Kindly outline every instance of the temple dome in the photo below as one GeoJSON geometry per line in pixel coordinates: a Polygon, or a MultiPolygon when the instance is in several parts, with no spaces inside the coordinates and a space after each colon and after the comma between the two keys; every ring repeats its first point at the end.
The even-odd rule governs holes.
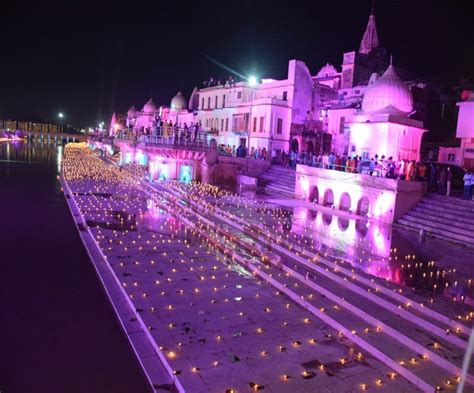
{"type": "Polygon", "coordinates": [[[136,114],[136,110],[134,106],[133,104],[132,107],[131,106],[127,113],[127,117],[134,117],[136,114]]]}
{"type": "Polygon", "coordinates": [[[171,101],[171,109],[178,110],[186,109],[187,107],[187,103],[185,98],[182,94],[180,90],[173,98],[171,101]]]}
{"type": "Polygon", "coordinates": [[[145,104],[142,110],[143,112],[148,114],[153,113],[157,110],[157,108],[155,104],[151,98],[145,103],[145,104]]]}
{"type": "Polygon", "coordinates": [[[362,111],[367,114],[379,113],[408,114],[413,110],[413,97],[411,92],[407,85],[400,79],[392,65],[390,65],[382,76],[373,83],[369,85],[364,95],[362,103],[362,111]]]}

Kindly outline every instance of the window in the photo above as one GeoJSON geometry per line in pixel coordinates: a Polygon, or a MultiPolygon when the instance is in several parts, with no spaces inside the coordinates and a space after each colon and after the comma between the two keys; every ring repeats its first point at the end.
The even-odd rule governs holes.
{"type": "Polygon", "coordinates": [[[224,109],[225,105],[225,100],[226,96],[224,94],[222,97],[222,106],[224,109]]]}
{"type": "Polygon", "coordinates": [[[204,110],[204,98],[202,98],[201,103],[201,109],[204,110]]]}
{"type": "Polygon", "coordinates": [[[237,98],[240,99],[241,99],[242,93],[240,90],[237,94],[237,98]]]}
{"type": "Polygon", "coordinates": [[[221,119],[221,131],[224,131],[224,119],[221,119]]]}
{"type": "Polygon", "coordinates": [[[215,108],[219,107],[218,106],[218,96],[215,96],[215,108]]]}
{"type": "Polygon", "coordinates": [[[279,118],[277,120],[277,128],[276,133],[278,134],[282,134],[283,123],[283,119],[279,118]]]}
{"type": "Polygon", "coordinates": [[[253,132],[256,132],[257,124],[257,117],[254,117],[253,120],[253,126],[252,128],[253,132]]]}
{"type": "Polygon", "coordinates": [[[345,118],[344,116],[341,116],[340,121],[339,134],[344,134],[344,130],[345,118]]]}
{"type": "Polygon", "coordinates": [[[455,154],[451,153],[449,153],[448,156],[448,161],[453,162],[455,161],[455,154]]]}
{"type": "Polygon", "coordinates": [[[208,108],[209,109],[210,109],[211,99],[212,98],[208,97],[208,106],[207,104],[208,108]]]}
{"type": "Polygon", "coordinates": [[[259,130],[261,134],[263,132],[264,122],[264,117],[262,117],[264,116],[260,117],[260,121],[259,130]]]}
{"type": "Polygon", "coordinates": [[[229,119],[230,118],[226,118],[225,127],[225,131],[228,131],[229,119]]]}
{"type": "Polygon", "coordinates": [[[284,91],[283,94],[283,101],[287,101],[287,91],[284,91]]]}

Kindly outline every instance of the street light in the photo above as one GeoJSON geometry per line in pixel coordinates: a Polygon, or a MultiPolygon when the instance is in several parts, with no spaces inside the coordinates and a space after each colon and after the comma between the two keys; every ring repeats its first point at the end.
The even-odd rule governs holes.
{"type": "Polygon", "coordinates": [[[257,77],[252,75],[247,80],[248,84],[251,88],[251,99],[249,115],[249,126],[247,129],[248,136],[247,141],[247,150],[246,155],[247,159],[246,166],[246,173],[248,176],[249,172],[249,167],[250,145],[251,132],[252,122],[252,110],[253,106],[254,90],[258,82],[257,77]]]}
{"type": "Polygon", "coordinates": [[[58,132],[61,132],[62,120],[64,118],[64,114],[61,112],[58,113],[59,123],[59,127],[58,132]]]}

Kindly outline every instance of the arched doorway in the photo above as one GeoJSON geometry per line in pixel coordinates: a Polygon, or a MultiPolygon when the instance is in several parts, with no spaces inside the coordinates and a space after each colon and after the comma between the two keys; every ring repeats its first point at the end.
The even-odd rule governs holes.
{"type": "Polygon", "coordinates": [[[345,192],[341,195],[339,205],[339,209],[345,211],[349,211],[351,207],[351,200],[350,195],[346,192],[345,192]]]}
{"type": "Polygon", "coordinates": [[[370,205],[369,199],[367,197],[363,197],[358,201],[357,208],[357,215],[364,216],[365,216],[369,213],[370,205]]]}
{"type": "Polygon", "coordinates": [[[298,151],[299,149],[299,144],[297,139],[296,138],[292,140],[291,145],[291,149],[294,151],[298,151]]]}
{"type": "Polygon", "coordinates": [[[307,141],[306,144],[306,152],[309,153],[313,153],[314,149],[314,145],[312,141],[307,141]]]}
{"type": "Polygon", "coordinates": [[[324,194],[323,203],[324,206],[330,206],[334,205],[334,194],[332,190],[331,189],[327,189],[324,194]]]}
{"type": "Polygon", "coordinates": [[[309,200],[310,202],[318,204],[319,202],[319,191],[317,187],[318,186],[314,186],[311,191],[309,195],[309,200]]]}

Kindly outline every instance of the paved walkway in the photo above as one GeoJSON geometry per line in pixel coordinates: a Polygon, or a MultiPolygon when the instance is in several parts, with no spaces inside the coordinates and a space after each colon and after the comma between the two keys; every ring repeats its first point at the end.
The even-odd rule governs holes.
{"type": "MultiPolygon", "coordinates": [[[[210,186],[182,186],[168,184],[156,191],[135,180],[131,175],[82,154],[65,158],[66,176],[86,222],[161,353],[184,389],[191,392],[241,392],[264,389],[270,392],[346,392],[370,389],[392,392],[412,392],[420,390],[431,391],[437,386],[453,391],[465,344],[467,323],[433,318],[437,305],[419,305],[411,292],[369,275],[351,271],[325,255],[311,257],[315,244],[309,233],[290,233],[287,223],[293,219],[281,208],[270,209],[241,198],[222,195],[210,186]],[[460,332],[446,335],[445,326],[458,326],[460,332]],[[316,264],[306,265],[307,258],[317,260],[316,264]],[[403,298],[402,303],[396,301],[397,296],[403,298]]],[[[449,311],[453,314],[464,307],[460,305],[449,311]]]]}

